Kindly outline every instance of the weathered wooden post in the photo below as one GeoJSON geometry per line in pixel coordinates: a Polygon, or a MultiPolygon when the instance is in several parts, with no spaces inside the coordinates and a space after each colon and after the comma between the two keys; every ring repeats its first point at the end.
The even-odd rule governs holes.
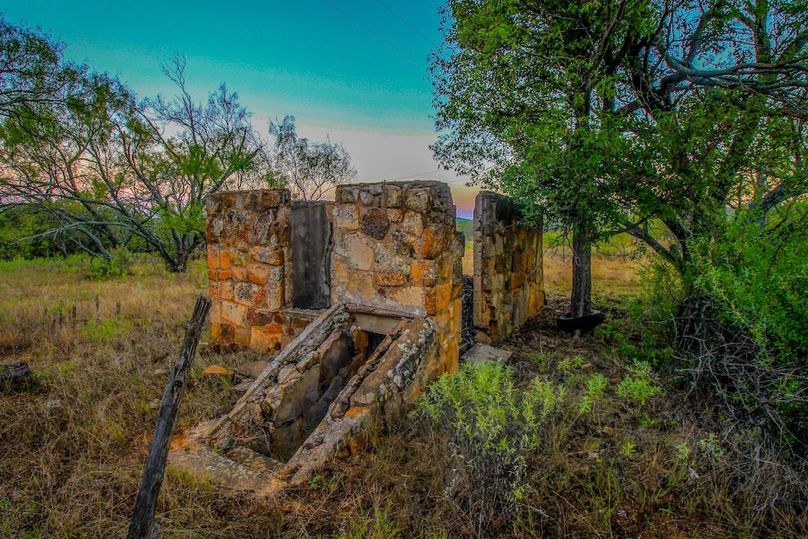
{"type": "Polygon", "coordinates": [[[164,391],[161,402],[152,442],[141,484],[128,532],[128,539],[148,539],[153,537],[153,521],[157,500],[163,479],[168,452],[169,441],[179,406],[181,391],[184,385],[196,352],[197,347],[211,304],[211,299],[199,295],[192,316],[186,327],[187,329],[180,357],[164,391]]]}

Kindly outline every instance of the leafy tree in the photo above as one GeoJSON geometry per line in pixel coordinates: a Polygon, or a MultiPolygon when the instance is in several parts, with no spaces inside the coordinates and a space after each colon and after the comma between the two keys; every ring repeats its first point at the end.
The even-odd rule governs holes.
{"type": "Polygon", "coordinates": [[[620,160],[612,157],[624,146],[620,124],[613,119],[619,68],[628,51],[651,37],[655,15],[648,2],[635,0],[590,2],[454,0],[447,5],[445,30],[446,52],[435,55],[434,64],[438,129],[443,132],[433,149],[442,163],[490,187],[505,191],[521,203],[529,217],[544,216],[573,234],[573,284],[570,313],[578,317],[591,313],[591,246],[615,212],[614,187],[609,182],[617,174],[620,160]]]}
{"type": "Polygon", "coordinates": [[[0,128],[2,160],[7,164],[0,184],[4,205],[35,204],[48,212],[57,207],[62,230],[78,230],[94,245],[92,250],[111,260],[112,251],[126,237],[136,235],[162,257],[170,271],[184,271],[190,258],[204,242],[204,202],[209,195],[227,186],[264,182],[268,167],[260,167],[263,144],[252,129],[247,111],[239,104],[237,95],[223,85],[202,104],[195,103],[187,89],[184,76],[185,62],[179,58],[163,71],[178,88],[175,98],[158,97],[137,102],[125,86],[103,74],[85,74],[60,90],[56,99],[31,108],[32,114],[9,116],[0,128]],[[53,206],[55,200],[72,201],[74,205],[53,206]]]}
{"type": "Polygon", "coordinates": [[[82,68],[64,64],[61,55],[61,46],[42,33],[8,24],[0,14],[0,118],[23,114],[32,107],[51,103],[59,97],[64,88],[81,75],[82,68]]]}
{"type": "Polygon", "coordinates": [[[356,170],[352,167],[350,155],[341,143],[332,143],[329,138],[325,142],[317,143],[297,135],[294,116],[287,116],[280,122],[270,122],[269,131],[275,140],[272,150],[272,165],[276,180],[283,183],[291,189],[293,197],[305,200],[318,200],[336,186],[348,182],[356,176],[356,170]]]}
{"type": "Polygon", "coordinates": [[[439,160],[489,186],[506,191],[534,213],[541,211],[573,232],[573,314],[587,313],[591,302],[590,243],[618,231],[627,231],[662,254],[691,285],[694,281],[689,243],[698,236],[719,237],[726,226],[728,206],[752,206],[764,214],[785,199],[804,193],[804,119],[806,111],[806,6],[804,0],[770,2],[593,0],[579,3],[533,1],[452,0],[445,14],[446,50],[434,57],[438,128],[444,131],[434,148],[439,160]],[[658,219],[665,225],[664,235],[655,237],[648,223],[658,219]]]}

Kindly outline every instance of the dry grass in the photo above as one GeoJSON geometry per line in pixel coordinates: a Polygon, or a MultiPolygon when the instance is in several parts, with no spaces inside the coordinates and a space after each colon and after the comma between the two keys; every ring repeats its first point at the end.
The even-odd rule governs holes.
{"type": "MultiPolygon", "coordinates": [[[[648,258],[641,254],[634,243],[622,236],[618,237],[607,245],[598,246],[594,249],[592,262],[593,282],[593,295],[596,300],[601,298],[605,300],[619,297],[636,296],[641,292],[640,277],[648,258]]],[[[556,240],[553,234],[547,233],[544,238],[544,254],[543,265],[545,288],[548,294],[555,295],[570,296],[572,280],[572,265],[570,249],[556,240]]],[[[473,244],[467,241],[463,261],[463,275],[473,275],[473,244]]]]}
{"type": "MultiPolygon", "coordinates": [[[[199,264],[187,275],[167,275],[152,264],[139,263],[133,276],[110,281],[92,281],[81,264],[20,263],[0,265],[0,360],[26,360],[38,376],[31,390],[0,394],[0,537],[119,537],[125,533],[155,418],[157,402],[177,353],[195,294],[205,288],[204,270],[199,264]]],[[[624,312],[607,304],[612,323],[598,335],[571,340],[554,332],[551,321],[563,306],[563,299],[553,295],[544,316],[506,344],[516,352],[511,363],[521,384],[538,374],[579,392],[587,376],[601,372],[611,384],[593,413],[571,424],[563,445],[555,452],[530,456],[525,510],[517,520],[497,523],[496,534],[524,537],[538,536],[731,537],[767,533],[793,537],[805,532],[805,516],[794,513],[776,494],[781,473],[762,464],[753,470],[732,459],[718,422],[709,410],[688,411],[680,394],[671,389],[642,406],[616,396],[615,387],[623,375],[627,359],[636,355],[643,328],[632,330],[624,312]],[[762,498],[772,498],[773,510],[760,510],[762,498]],[[635,445],[631,452],[623,451],[628,440],[635,445]]],[[[446,441],[421,422],[406,418],[384,434],[373,434],[371,451],[334,464],[305,487],[268,502],[235,495],[210,483],[170,469],[161,494],[157,517],[165,537],[452,537],[472,534],[474,515],[461,511],[449,485],[453,467],[446,441]]],[[[231,388],[202,381],[200,371],[211,363],[233,366],[255,358],[250,355],[201,353],[180,409],[178,431],[226,411],[238,397],[231,388]]]]}

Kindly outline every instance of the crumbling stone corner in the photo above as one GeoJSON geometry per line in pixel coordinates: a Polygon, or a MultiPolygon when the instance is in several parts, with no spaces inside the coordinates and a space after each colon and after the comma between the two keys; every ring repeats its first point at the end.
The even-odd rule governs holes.
{"type": "Polygon", "coordinates": [[[481,342],[498,342],[503,340],[541,310],[545,302],[542,265],[542,225],[531,227],[522,223],[520,213],[509,198],[492,192],[482,191],[476,196],[473,225],[473,240],[474,272],[473,281],[474,299],[473,316],[477,340],[481,342]]]}
{"type": "Polygon", "coordinates": [[[456,232],[456,211],[448,184],[434,181],[358,184],[337,187],[333,211],[334,245],[331,265],[332,303],[343,302],[394,310],[410,315],[430,318],[435,326],[441,359],[439,366],[442,372],[455,372],[459,364],[459,344],[462,315],[462,258],[464,246],[463,235],[456,232]]]}

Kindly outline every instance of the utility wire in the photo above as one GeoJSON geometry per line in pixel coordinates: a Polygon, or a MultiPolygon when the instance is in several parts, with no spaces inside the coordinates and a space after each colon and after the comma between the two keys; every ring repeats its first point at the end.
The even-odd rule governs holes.
{"type": "Polygon", "coordinates": [[[426,40],[430,47],[438,48],[438,44],[434,42],[433,38],[431,38],[426,35],[391,8],[391,7],[381,0],[376,0],[377,3],[384,8],[402,23],[425,40],[426,40]]]}
{"type": "Polygon", "coordinates": [[[321,0],[326,4],[350,21],[393,50],[403,59],[422,69],[424,66],[407,53],[393,43],[383,37],[376,32],[353,17],[348,13],[330,1],[328,0],[321,0]]]}

